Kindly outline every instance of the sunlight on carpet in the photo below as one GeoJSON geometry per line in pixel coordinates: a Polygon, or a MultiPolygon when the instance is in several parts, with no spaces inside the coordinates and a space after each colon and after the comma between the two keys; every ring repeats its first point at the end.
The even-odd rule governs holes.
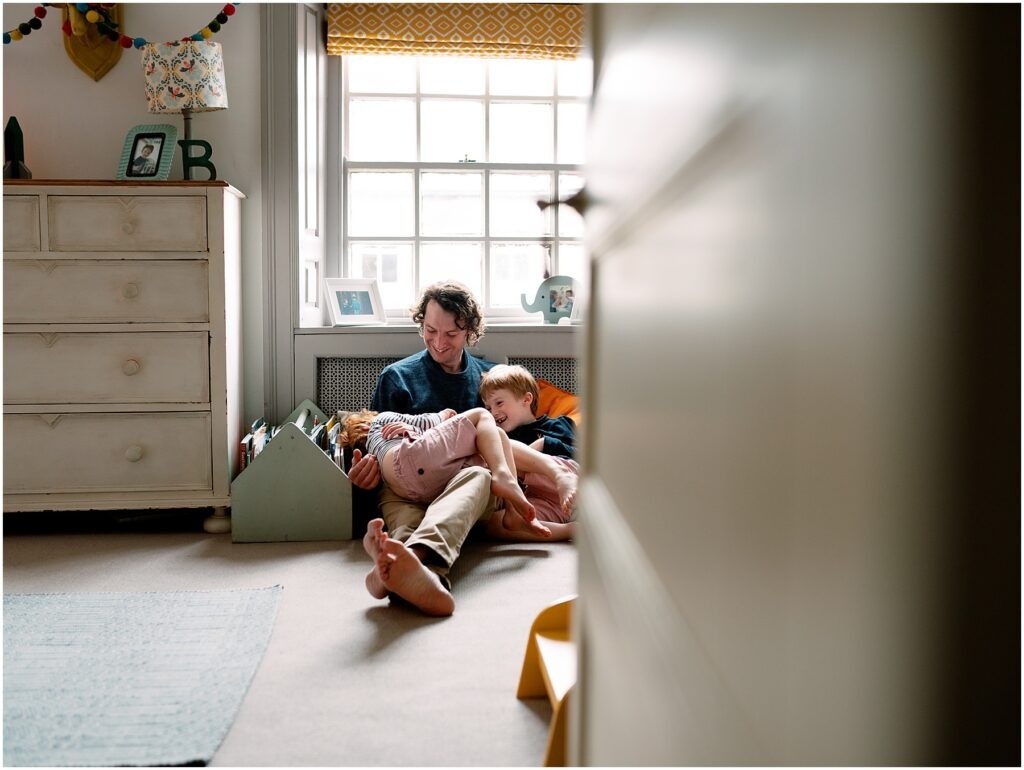
{"type": "Polygon", "coordinates": [[[263,655],[273,627],[281,586],[256,589],[135,593],[4,594],[4,766],[42,766],[191,765],[208,763],[229,729],[263,655]]]}

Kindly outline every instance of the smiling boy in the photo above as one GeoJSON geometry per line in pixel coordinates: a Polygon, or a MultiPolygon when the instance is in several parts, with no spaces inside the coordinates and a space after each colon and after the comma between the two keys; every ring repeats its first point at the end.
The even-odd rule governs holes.
{"type": "MultiPolygon", "coordinates": [[[[500,428],[505,431],[513,442],[514,457],[516,441],[549,456],[555,468],[547,474],[525,473],[523,477],[527,499],[534,505],[537,519],[551,530],[551,540],[568,539],[574,536],[575,529],[573,504],[579,467],[573,458],[576,424],[567,416],[552,417],[536,414],[539,392],[536,378],[522,366],[497,364],[482,376],[480,388],[480,397],[500,428]],[[572,475],[571,492],[567,493],[570,484],[565,477],[572,475]]],[[[488,530],[493,536],[513,538],[522,535],[518,522],[510,517],[492,517],[488,530]],[[498,530],[498,522],[503,522],[506,532],[498,530]]]]}
{"type": "Polygon", "coordinates": [[[494,417],[497,424],[513,439],[529,445],[546,454],[573,459],[575,454],[575,423],[568,416],[550,417],[536,414],[539,392],[537,381],[529,371],[522,366],[499,364],[491,368],[483,377],[480,388],[481,400],[494,417]]]}

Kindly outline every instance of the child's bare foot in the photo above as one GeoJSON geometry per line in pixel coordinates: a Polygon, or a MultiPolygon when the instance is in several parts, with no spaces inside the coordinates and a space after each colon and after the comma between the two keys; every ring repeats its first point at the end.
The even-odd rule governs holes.
{"type": "Polygon", "coordinates": [[[424,565],[414,553],[402,542],[387,537],[382,544],[376,564],[386,590],[393,592],[428,615],[435,616],[450,616],[454,610],[454,599],[441,583],[440,579],[424,565]]]}
{"type": "Polygon", "coordinates": [[[547,538],[551,536],[551,532],[549,528],[535,519],[528,521],[522,517],[513,509],[506,509],[502,516],[501,522],[503,527],[511,533],[527,534],[543,538],[547,538]]]}
{"type": "Polygon", "coordinates": [[[532,521],[536,515],[534,506],[529,502],[514,476],[496,473],[492,469],[492,491],[496,496],[501,498],[525,521],[532,521]]]}
{"type": "Polygon", "coordinates": [[[563,512],[567,515],[571,513],[574,506],[578,483],[578,475],[566,470],[559,470],[555,476],[555,482],[563,512]]]}
{"type": "Polygon", "coordinates": [[[364,549],[374,562],[374,567],[366,574],[365,584],[368,591],[374,598],[381,599],[386,598],[388,591],[376,564],[384,542],[388,539],[383,529],[384,523],[382,519],[377,518],[370,521],[363,539],[364,549]]]}

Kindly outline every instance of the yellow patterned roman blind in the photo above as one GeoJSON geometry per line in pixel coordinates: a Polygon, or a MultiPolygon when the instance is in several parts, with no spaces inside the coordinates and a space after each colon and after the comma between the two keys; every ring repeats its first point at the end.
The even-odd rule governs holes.
{"type": "Polygon", "coordinates": [[[582,49],[584,12],[582,5],[534,3],[328,3],[327,8],[327,50],[332,55],[354,53],[504,57],[542,59],[575,59],[582,49]]]}

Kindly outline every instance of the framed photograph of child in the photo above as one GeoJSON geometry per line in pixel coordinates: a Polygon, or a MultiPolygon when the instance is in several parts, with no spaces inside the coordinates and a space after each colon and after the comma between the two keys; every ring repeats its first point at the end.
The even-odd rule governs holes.
{"type": "Polygon", "coordinates": [[[131,129],[126,136],[116,178],[120,180],[136,180],[143,181],[168,180],[176,148],[177,130],[172,124],[158,124],[156,125],[138,125],[131,129]]]}
{"type": "Polygon", "coordinates": [[[324,282],[324,292],[331,321],[334,326],[376,324],[386,323],[386,318],[376,279],[336,278],[326,278],[324,282]]]}
{"type": "Polygon", "coordinates": [[[572,277],[565,275],[554,275],[545,279],[538,288],[532,301],[528,300],[526,294],[521,294],[521,302],[523,309],[529,312],[540,312],[545,323],[556,324],[563,318],[570,318],[572,314],[579,290],[578,282],[572,277]]]}

